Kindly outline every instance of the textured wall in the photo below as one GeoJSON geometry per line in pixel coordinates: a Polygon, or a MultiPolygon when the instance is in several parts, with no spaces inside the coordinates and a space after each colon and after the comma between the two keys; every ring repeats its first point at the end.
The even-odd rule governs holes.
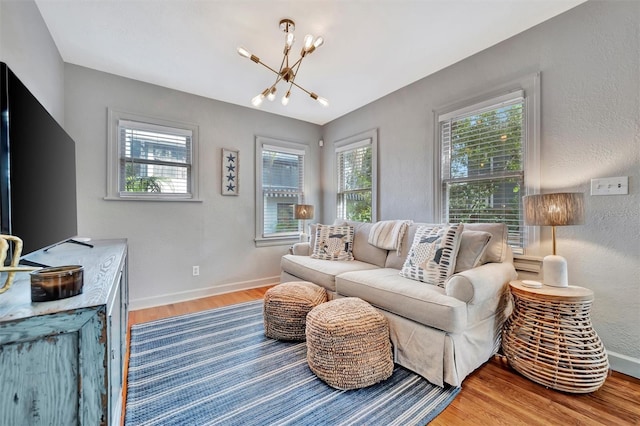
{"type": "Polygon", "coordinates": [[[64,125],[64,64],[56,46],[35,3],[30,0],[1,0],[0,5],[0,61],[5,62],[58,122],[64,125]]]}
{"type": "Polygon", "coordinates": [[[317,164],[312,160],[318,156],[319,126],[247,108],[232,105],[69,64],[65,68],[67,129],[77,146],[78,206],[78,228],[81,235],[106,238],[127,237],[130,245],[130,293],[134,307],[172,302],[249,286],[270,283],[279,278],[281,257],[289,246],[255,248],[255,201],[254,144],[256,135],[308,144],[311,161],[307,170],[308,194],[307,201],[316,205],[319,199],[318,180],[314,178],[319,172],[317,164]],[[159,118],[199,124],[200,182],[202,202],[103,201],[106,191],[107,107],[159,118]],[[237,149],[240,153],[240,196],[221,196],[221,148],[237,149]],[[192,277],[192,265],[200,265],[200,276],[192,277]]]}
{"type": "MultiPolygon", "coordinates": [[[[640,377],[640,214],[640,1],[607,2],[590,1],[561,15],[330,123],[324,127],[323,172],[325,188],[333,188],[333,142],[371,128],[379,128],[379,219],[408,218],[426,221],[438,220],[439,216],[434,210],[434,179],[440,160],[434,157],[434,111],[448,104],[474,97],[512,80],[537,71],[541,72],[541,188],[543,192],[580,191],[586,194],[586,225],[558,228],[558,252],[567,258],[571,283],[592,289],[595,293],[593,312],[594,325],[619,368],[640,377]],[[626,196],[589,196],[590,178],[629,176],[630,194],[626,196]],[[629,365],[622,366],[626,356],[629,365]]],[[[542,230],[542,246],[529,251],[531,255],[550,254],[549,230],[542,230]]],[[[326,197],[323,211],[325,221],[332,221],[335,215],[335,203],[331,197],[326,197]]]]}

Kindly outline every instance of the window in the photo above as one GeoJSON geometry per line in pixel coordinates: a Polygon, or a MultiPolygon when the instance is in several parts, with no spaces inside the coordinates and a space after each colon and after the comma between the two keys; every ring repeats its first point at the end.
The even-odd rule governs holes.
{"type": "Polygon", "coordinates": [[[111,118],[109,184],[109,197],[119,199],[186,200],[197,199],[197,171],[196,164],[197,126],[170,122],[113,111],[109,111],[111,118]]]}
{"type": "Polygon", "coordinates": [[[304,164],[306,149],[305,145],[258,137],[256,151],[257,176],[256,193],[256,241],[258,245],[265,245],[288,244],[298,239],[300,231],[300,222],[294,218],[294,205],[304,202],[304,164]]]}
{"type": "Polygon", "coordinates": [[[516,254],[522,254],[527,243],[527,234],[523,224],[522,197],[532,191],[537,178],[536,168],[532,163],[538,159],[534,154],[537,147],[535,127],[527,125],[537,121],[533,99],[527,98],[525,90],[517,90],[438,115],[439,131],[442,164],[441,168],[442,214],[444,221],[453,223],[464,222],[505,222],[509,227],[509,242],[516,254]]]}
{"type": "Polygon", "coordinates": [[[370,131],[335,143],[337,178],[337,218],[347,220],[366,222],[376,221],[376,154],[377,136],[375,131],[370,131]]]}

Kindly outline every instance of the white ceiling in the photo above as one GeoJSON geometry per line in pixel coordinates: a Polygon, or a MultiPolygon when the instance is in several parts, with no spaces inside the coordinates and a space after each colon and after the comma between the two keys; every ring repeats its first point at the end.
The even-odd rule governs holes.
{"type": "Polygon", "coordinates": [[[275,75],[265,68],[237,54],[236,47],[243,46],[273,68],[278,68],[282,59],[284,33],[277,27],[281,18],[292,18],[296,24],[296,38],[291,59],[297,60],[304,34],[323,35],[325,44],[303,61],[295,83],[328,99],[331,105],[324,108],[299,89],[293,88],[290,104],[285,108],[278,100],[286,90],[281,83],[277,101],[262,103],[262,110],[318,124],[328,122],[580,4],[583,0],[301,0],[294,1],[250,0],[35,0],[64,61],[75,64],[251,108],[250,99],[273,83],[275,75]]]}

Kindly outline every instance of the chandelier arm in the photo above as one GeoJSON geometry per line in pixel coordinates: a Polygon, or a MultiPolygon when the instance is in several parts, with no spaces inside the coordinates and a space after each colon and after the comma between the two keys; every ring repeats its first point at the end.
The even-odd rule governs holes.
{"type": "Polygon", "coordinates": [[[263,66],[268,69],[274,73],[279,75],[279,72],[267,65],[261,61],[257,62],[257,63],[263,66]]]}
{"type": "Polygon", "coordinates": [[[294,83],[296,77],[301,64],[303,58],[302,57],[292,66],[294,67],[291,67],[293,75],[293,78],[288,81],[292,84],[295,84],[298,88],[299,86],[298,85],[294,83]],[[295,67],[295,71],[294,69],[295,67]]]}

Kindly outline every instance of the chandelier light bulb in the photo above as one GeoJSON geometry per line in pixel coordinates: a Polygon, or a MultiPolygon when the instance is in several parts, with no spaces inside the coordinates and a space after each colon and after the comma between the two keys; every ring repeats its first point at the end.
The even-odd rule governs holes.
{"type": "Polygon", "coordinates": [[[238,47],[237,50],[238,54],[242,56],[247,58],[251,58],[251,53],[243,47],[238,47]]]}
{"type": "Polygon", "coordinates": [[[252,98],[251,102],[253,106],[258,107],[261,105],[265,97],[263,94],[260,94],[252,98]]]}
{"type": "Polygon", "coordinates": [[[286,38],[286,46],[290,48],[293,44],[295,40],[295,37],[293,33],[292,32],[288,32],[286,38]]]}
{"type": "Polygon", "coordinates": [[[283,106],[287,106],[289,102],[290,98],[290,91],[286,91],[288,92],[283,97],[281,101],[281,102],[283,106]]]}
{"type": "Polygon", "coordinates": [[[318,97],[317,100],[323,107],[327,107],[329,104],[328,100],[322,97],[318,97]]]}
{"type": "Polygon", "coordinates": [[[318,36],[320,37],[317,37],[313,44],[314,47],[317,48],[324,44],[324,40],[322,36],[318,36]]]}
{"type": "Polygon", "coordinates": [[[275,99],[276,95],[276,87],[272,87],[268,95],[267,94],[267,98],[269,101],[273,101],[275,99]]]}
{"type": "Polygon", "coordinates": [[[304,38],[304,50],[307,51],[310,49],[313,44],[313,37],[311,34],[307,34],[304,38]]]}

